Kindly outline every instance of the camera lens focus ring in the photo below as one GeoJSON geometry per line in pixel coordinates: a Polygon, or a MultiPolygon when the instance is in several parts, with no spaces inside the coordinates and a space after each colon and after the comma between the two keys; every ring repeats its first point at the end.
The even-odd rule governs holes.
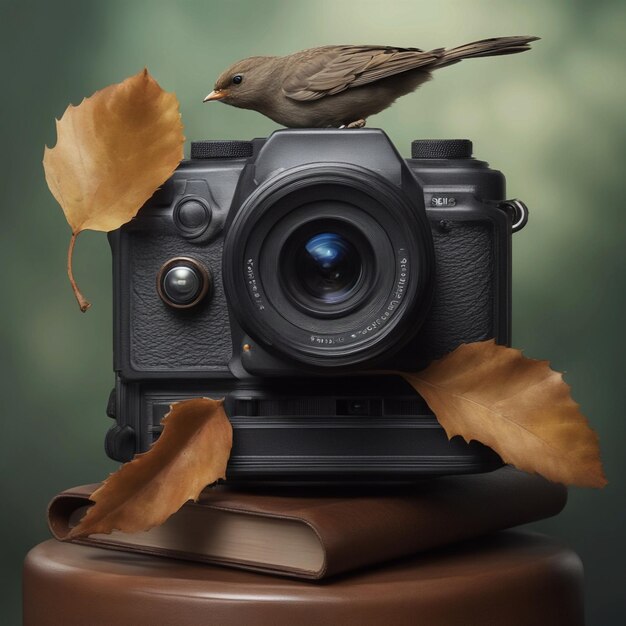
{"type": "Polygon", "coordinates": [[[157,276],[157,291],[160,298],[169,306],[175,308],[189,308],[198,304],[208,293],[211,282],[208,270],[199,262],[189,257],[176,257],[166,262],[161,268],[157,276]]]}

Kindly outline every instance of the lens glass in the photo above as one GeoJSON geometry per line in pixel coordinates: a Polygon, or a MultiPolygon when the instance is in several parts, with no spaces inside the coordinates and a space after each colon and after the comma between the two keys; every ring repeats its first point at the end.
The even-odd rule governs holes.
{"type": "Polygon", "coordinates": [[[311,296],[325,303],[332,304],[342,302],[348,298],[357,284],[362,272],[362,263],[360,255],[353,244],[343,236],[337,233],[325,232],[314,235],[300,247],[296,254],[296,261],[295,274],[303,289],[307,291],[311,296]]]}

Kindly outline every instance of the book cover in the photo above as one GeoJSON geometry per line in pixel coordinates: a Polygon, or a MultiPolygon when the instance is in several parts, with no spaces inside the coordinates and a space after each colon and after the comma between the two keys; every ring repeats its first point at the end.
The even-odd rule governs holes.
{"type": "MultiPolygon", "coordinates": [[[[374,490],[370,488],[291,488],[245,491],[222,485],[204,491],[197,502],[188,502],[162,525],[144,532],[129,534],[115,531],[109,535],[98,534],[73,541],[83,544],[206,562],[302,578],[319,579],[552,516],[562,510],[568,497],[565,487],[507,466],[491,473],[437,478],[407,486],[374,490]]],[[[87,485],[62,492],[51,501],[48,511],[49,526],[54,536],[61,540],[91,505],[89,496],[99,485],[87,485]]]]}

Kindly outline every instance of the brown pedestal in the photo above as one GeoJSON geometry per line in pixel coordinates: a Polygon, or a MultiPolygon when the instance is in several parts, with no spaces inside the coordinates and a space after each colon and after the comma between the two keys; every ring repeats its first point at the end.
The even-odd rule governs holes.
{"type": "Polygon", "coordinates": [[[305,582],[223,568],[47,541],[35,547],[27,556],[24,569],[24,626],[284,626],[370,626],[445,626],[579,626],[583,624],[582,567],[576,554],[542,535],[509,531],[458,547],[438,551],[319,583],[305,582]]]}

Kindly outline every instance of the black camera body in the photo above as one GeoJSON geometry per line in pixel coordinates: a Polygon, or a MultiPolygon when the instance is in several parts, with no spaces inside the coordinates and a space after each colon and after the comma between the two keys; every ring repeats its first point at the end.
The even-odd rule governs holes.
{"type": "Polygon", "coordinates": [[[506,201],[504,175],[472,157],[469,140],[421,140],[412,143],[412,159],[404,160],[382,130],[289,129],[277,131],[265,140],[195,142],[191,154],[131,221],[109,235],[113,255],[114,299],[114,366],[117,376],[107,413],[117,421],[106,436],[107,455],[123,462],[148,449],[160,432],[160,421],[173,402],[197,396],[224,397],[235,436],[226,477],[232,481],[403,481],[434,474],[486,471],[500,465],[499,457],[480,444],[448,439],[423,400],[399,377],[384,370],[416,371],[463,343],[495,338],[498,343],[510,344],[511,233],[525,224],[527,213],[519,201],[506,201]]]}

